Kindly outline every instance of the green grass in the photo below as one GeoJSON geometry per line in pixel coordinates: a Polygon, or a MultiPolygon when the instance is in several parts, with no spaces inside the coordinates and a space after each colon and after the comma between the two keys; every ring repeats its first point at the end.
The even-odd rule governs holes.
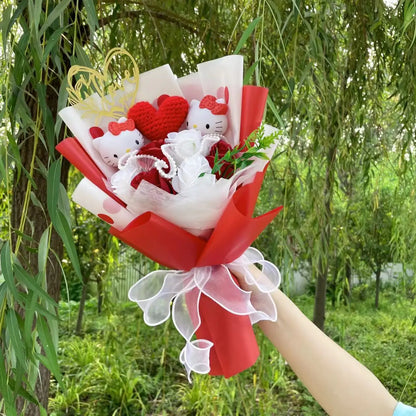
{"type": "Polygon", "coordinates": [[[373,306],[373,299],[354,303],[348,308],[330,311],[328,315],[328,328],[330,336],[371,370],[383,383],[396,398],[413,405],[416,405],[416,372],[412,374],[416,366],[416,328],[413,324],[416,314],[416,305],[412,299],[390,290],[384,292],[381,297],[381,303],[379,309],[375,310],[373,306]]]}
{"type": "MultiPolygon", "coordinates": [[[[284,360],[256,327],[256,332],[261,351],[260,357],[253,367],[240,374],[229,379],[198,375],[193,375],[193,384],[189,384],[178,357],[183,341],[170,322],[159,327],[149,328],[143,322],[141,313],[135,305],[130,303],[117,304],[101,316],[96,315],[94,300],[87,305],[84,337],[75,337],[72,332],[75,323],[77,304],[61,304],[60,311],[62,323],[62,330],[59,355],[64,376],[65,389],[60,388],[55,384],[50,406],[51,416],[70,415],[96,416],[109,415],[260,415],[290,415],[315,416],[326,415],[298,380],[284,360]]],[[[416,376],[414,354],[416,342],[416,327],[412,326],[416,311],[416,306],[411,299],[390,289],[382,293],[380,309],[376,311],[372,305],[372,299],[361,300],[354,298],[349,306],[328,307],[326,326],[329,335],[375,373],[396,398],[411,404],[416,402],[416,376]]],[[[313,307],[313,298],[305,296],[293,299],[309,317],[313,307]]]]}

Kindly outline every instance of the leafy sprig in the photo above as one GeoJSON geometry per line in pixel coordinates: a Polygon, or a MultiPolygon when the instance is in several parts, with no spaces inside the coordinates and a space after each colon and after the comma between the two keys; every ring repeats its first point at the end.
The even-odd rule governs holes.
{"type": "Polygon", "coordinates": [[[239,145],[229,150],[220,158],[217,150],[214,157],[214,162],[211,173],[215,174],[222,171],[225,166],[226,177],[230,177],[235,171],[243,169],[251,165],[257,157],[258,158],[269,160],[269,158],[264,151],[266,148],[270,147],[277,137],[278,132],[274,132],[271,134],[266,136],[264,130],[264,125],[262,124],[259,128],[253,131],[248,137],[242,145],[239,145]]]}

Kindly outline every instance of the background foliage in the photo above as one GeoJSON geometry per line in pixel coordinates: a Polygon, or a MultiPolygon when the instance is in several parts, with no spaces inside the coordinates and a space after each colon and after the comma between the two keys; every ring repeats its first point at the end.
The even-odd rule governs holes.
{"type": "MultiPolygon", "coordinates": [[[[85,414],[104,413],[165,412],[178,405],[191,415],[210,405],[213,412],[254,414],[248,403],[256,403],[258,414],[273,414],[272,395],[294,395],[293,380],[280,357],[263,344],[262,360],[253,371],[229,381],[198,378],[193,386],[187,386],[176,363],[175,337],[169,337],[169,326],[147,333],[137,313],[125,305],[117,307],[118,298],[112,295],[128,273],[123,264],[133,264],[136,278],[155,266],[139,255],[119,246],[106,232],[106,226],[71,204],[67,197],[79,178],[53,149],[66,133],[56,112],[67,104],[66,74],[71,64],[99,66],[109,49],[122,45],[136,57],[142,72],[168,62],[178,76],[192,72],[197,63],[237,51],[245,56],[247,82],[270,87],[267,122],[282,128],[278,156],[272,161],[257,207],[260,213],[283,203],[285,209],[256,242],[267,258],[279,265],[285,274],[284,288],[289,291],[292,272],[298,268],[306,273],[313,298],[313,320],[323,329],[328,314],[328,332],[352,352],[356,352],[348,340],[354,336],[343,317],[358,312],[357,320],[378,317],[380,325],[391,329],[386,336],[398,339],[396,331],[410,341],[414,335],[411,327],[389,309],[383,316],[384,304],[393,301],[413,319],[412,303],[400,303],[400,297],[414,299],[413,275],[404,273],[393,300],[380,293],[380,279],[373,285],[370,277],[391,262],[404,264],[404,270],[414,270],[415,223],[414,218],[415,178],[413,167],[416,105],[415,70],[416,7],[413,0],[401,0],[392,5],[381,1],[218,0],[150,1],[3,1],[1,8],[0,212],[0,349],[0,406],[6,414],[46,414],[49,392],[49,373],[53,372],[52,409],[59,414],[85,414]],[[127,314],[135,314],[135,327],[123,330],[124,347],[134,358],[135,367],[128,366],[129,356],[120,356],[116,337],[127,314]],[[350,298],[353,281],[361,282],[355,297],[350,298]],[[146,346],[136,344],[143,337],[155,340],[146,346]],[[370,314],[370,300],[381,310],[370,314]],[[87,305],[87,321],[83,324],[83,305],[87,305]],[[327,299],[332,301],[333,309],[326,314],[327,299]],[[63,339],[58,350],[59,326],[63,339]],[[96,304],[86,300],[95,296],[96,304]]],[[[386,368],[370,358],[366,362],[396,394],[414,394],[406,388],[406,374],[386,368]]],[[[320,414],[301,392],[301,399],[291,397],[304,414],[320,414]]],[[[361,345],[371,351],[371,329],[361,345]]]]}

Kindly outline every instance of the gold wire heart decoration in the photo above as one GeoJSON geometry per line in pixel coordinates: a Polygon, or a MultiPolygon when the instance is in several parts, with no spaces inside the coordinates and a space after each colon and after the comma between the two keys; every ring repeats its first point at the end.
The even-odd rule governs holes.
{"type": "Polygon", "coordinates": [[[77,105],[85,117],[94,116],[97,124],[101,118],[108,117],[118,119],[126,114],[128,110],[135,102],[136,95],[139,87],[139,69],[137,63],[129,52],[122,48],[113,48],[108,53],[104,61],[102,73],[87,66],[75,65],[70,68],[68,72],[68,83],[67,92],[70,105],[77,105]],[[121,67],[120,60],[126,57],[128,62],[123,77],[117,69],[121,67]]]}

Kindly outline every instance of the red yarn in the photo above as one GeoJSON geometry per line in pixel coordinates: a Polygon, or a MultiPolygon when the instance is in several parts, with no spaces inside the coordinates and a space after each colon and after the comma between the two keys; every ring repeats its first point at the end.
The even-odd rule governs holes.
{"type": "Polygon", "coordinates": [[[126,117],[133,119],[136,127],[144,136],[153,141],[165,139],[170,132],[177,132],[187,116],[189,106],[187,101],[183,97],[177,96],[162,98],[158,111],[148,102],[143,101],[137,103],[130,108],[126,117]]]}
{"type": "Polygon", "coordinates": [[[171,194],[177,194],[173,189],[171,182],[167,179],[162,177],[159,173],[156,168],[154,168],[145,172],[141,172],[135,176],[131,182],[131,186],[136,189],[137,189],[142,180],[144,180],[154,185],[171,194]]]}
{"type": "MultiPolygon", "coordinates": [[[[139,185],[142,180],[144,180],[162,189],[167,192],[172,194],[176,194],[169,180],[161,176],[156,168],[153,168],[148,171],[139,173],[133,178],[131,182],[131,186],[136,189],[139,185]]],[[[137,154],[142,155],[149,155],[157,158],[164,161],[169,165],[169,161],[163,153],[160,147],[164,144],[164,140],[156,140],[158,141],[153,141],[147,144],[140,149],[137,154]]]]}
{"type": "Polygon", "coordinates": [[[91,135],[93,139],[100,137],[104,135],[104,131],[99,127],[98,126],[94,126],[89,129],[90,135],[91,135]]]}
{"type": "Polygon", "coordinates": [[[228,112],[228,108],[227,104],[217,102],[217,98],[215,96],[211,95],[206,95],[201,101],[199,106],[201,109],[206,108],[211,111],[214,115],[224,115],[228,112]]]}
{"type": "Polygon", "coordinates": [[[108,125],[108,129],[112,134],[116,136],[120,134],[122,132],[127,130],[132,132],[135,128],[135,124],[133,120],[132,119],[128,119],[124,122],[110,122],[108,125]]]}

